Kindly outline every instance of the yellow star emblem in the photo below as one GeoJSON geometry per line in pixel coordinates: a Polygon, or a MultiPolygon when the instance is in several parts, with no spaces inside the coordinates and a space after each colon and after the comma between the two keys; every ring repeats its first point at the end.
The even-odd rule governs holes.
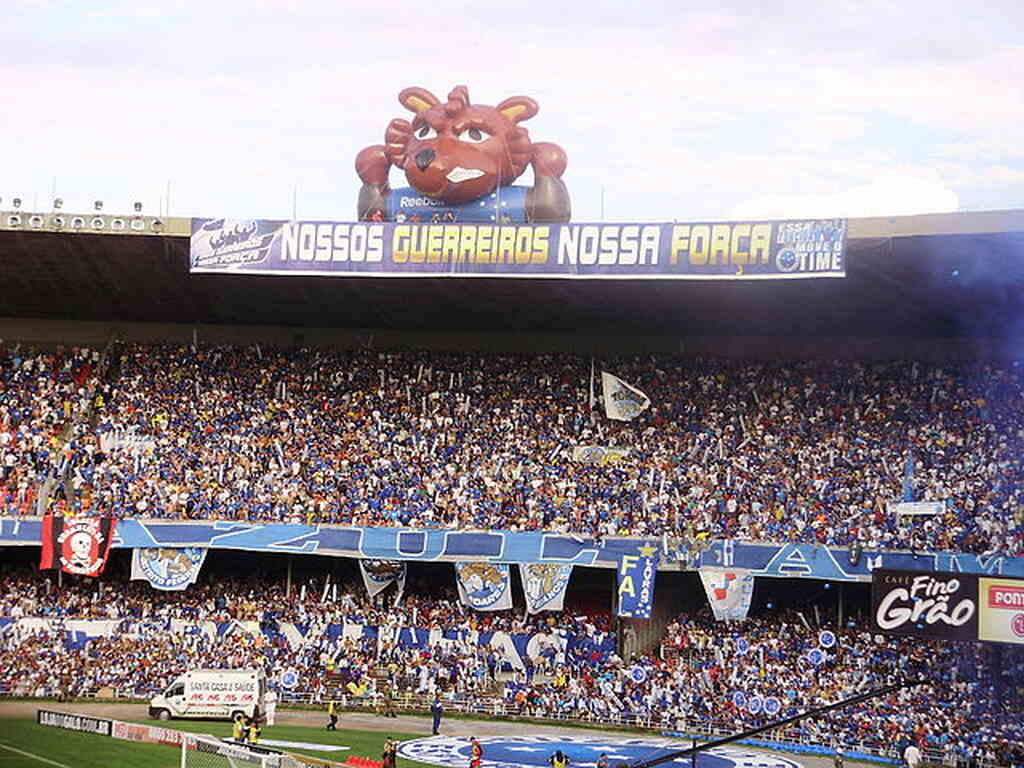
{"type": "Polygon", "coordinates": [[[655,546],[650,544],[646,544],[638,548],[640,555],[644,557],[652,557],[656,553],[658,548],[655,546]]]}

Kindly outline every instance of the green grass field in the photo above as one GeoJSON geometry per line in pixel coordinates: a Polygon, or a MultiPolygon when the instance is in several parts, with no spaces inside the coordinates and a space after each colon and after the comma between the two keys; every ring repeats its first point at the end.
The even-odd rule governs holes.
{"type": "MultiPolygon", "coordinates": [[[[48,765],[54,768],[108,768],[124,766],[134,768],[177,768],[180,764],[180,750],[172,747],[134,743],[97,735],[41,726],[29,719],[0,719],[0,768],[40,768],[48,765]]],[[[416,738],[408,734],[360,731],[339,729],[335,732],[304,726],[277,725],[263,728],[263,738],[320,744],[333,744],[350,747],[346,752],[321,752],[288,748],[287,751],[309,755],[324,760],[343,762],[350,754],[379,759],[386,736],[401,739],[416,738]]],[[[210,721],[199,722],[173,721],[165,724],[174,729],[224,737],[231,736],[231,723],[210,721]]],[[[421,765],[400,759],[399,766],[416,766],[421,765]]]]}

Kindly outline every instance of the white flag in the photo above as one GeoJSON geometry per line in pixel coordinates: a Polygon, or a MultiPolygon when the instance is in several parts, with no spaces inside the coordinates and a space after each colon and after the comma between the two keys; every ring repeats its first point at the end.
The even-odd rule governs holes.
{"type": "Polygon", "coordinates": [[[717,621],[742,621],[747,617],[754,587],[755,578],[748,570],[715,568],[706,567],[698,569],[710,606],[717,621]]]}
{"type": "Polygon", "coordinates": [[[649,397],[640,390],[606,371],[601,371],[602,386],[605,411],[607,418],[616,420],[629,421],[648,408],[651,402],[649,397]]]}
{"type": "Polygon", "coordinates": [[[205,560],[207,548],[188,547],[175,549],[167,548],[133,548],[131,580],[147,580],[153,588],[166,591],[180,591],[195,583],[205,560]]]}
{"type": "Polygon", "coordinates": [[[406,572],[406,563],[401,561],[373,559],[364,559],[359,561],[360,569],[368,595],[372,600],[376,595],[384,590],[393,583],[397,586],[396,606],[401,598],[405,586],[406,572]]]}
{"type": "Polygon", "coordinates": [[[564,597],[573,569],[572,564],[554,563],[521,563],[519,566],[528,614],[535,614],[544,611],[562,611],[564,606],[564,597]]]}
{"type": "Polygon", "coordinates": [[[501,563],[477,562],[455,563],[457,585],[461,602],[477,611],[487,611],[506,610],[512,608],[511,581],[509,565],[501,563]]]}

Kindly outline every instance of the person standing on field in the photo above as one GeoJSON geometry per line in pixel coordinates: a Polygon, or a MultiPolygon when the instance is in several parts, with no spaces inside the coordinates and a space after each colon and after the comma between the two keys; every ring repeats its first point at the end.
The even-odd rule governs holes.
{"type": "Polygon", "coordinates": [[[266,724],[270,726],[275,724],[277,703],[278,697],[276,692],[271,689],[266,691],[264,697],[265,719],[266,724]]]}
{"type": "Polygon", "coordinates": [[[443,706],[439,697],[435,695],[435,697],[431,705],[431,712],[433,719],[433,727],[432,732],[434,735],[438,735],[443,713],[443,706]]]}

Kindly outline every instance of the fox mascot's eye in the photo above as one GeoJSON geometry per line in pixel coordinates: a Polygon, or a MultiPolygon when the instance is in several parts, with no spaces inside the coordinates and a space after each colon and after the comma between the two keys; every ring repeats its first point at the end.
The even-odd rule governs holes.
{"type": "Polygon", "coordinates": [[[456,134],[456,138],[460,141],[468,143],[481,143],[492,137],[491,134],[479,128],[471,127],[464,130],[456,134]]]}
{"type": "Polygon", "coordinates": [[[415,131],[415,135],[417,139],[422,140],[432,139],[437,137],[436,131],[430,126],[425,124],[415,131]]]}

